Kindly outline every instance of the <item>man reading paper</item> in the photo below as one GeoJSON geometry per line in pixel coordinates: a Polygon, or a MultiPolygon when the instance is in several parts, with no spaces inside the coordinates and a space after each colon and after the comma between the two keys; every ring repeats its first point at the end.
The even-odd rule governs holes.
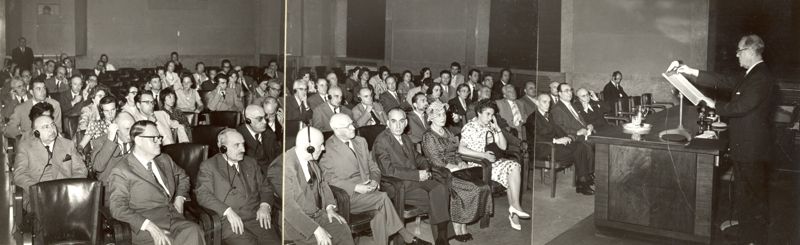
{"type": "Polygon", "coordinates": [[[729,102],[717,102],[705,96],[701,98],[710,107],[715,108],[720,116],[728,118],[730,157],[733,163],[734,219],[738,220],[742,242],[754,242],[758,244],[767,244],[767,228],[769,221],[767,186],[767,171],[771,159],[770,148],[773,142],[773,125],[771,121],[777,105],[778,91],[776,80],[763,60],[762,55],[765,45],[762,39],[755,35],[747,35],[740,39],[736,53],[740,66],[746,70],[744,74],[722,75],[696,69],[673,62],[669,70],[675,69],[679,73],[695,76],[697,85],[730,89],[731,94],[729,102]]]}

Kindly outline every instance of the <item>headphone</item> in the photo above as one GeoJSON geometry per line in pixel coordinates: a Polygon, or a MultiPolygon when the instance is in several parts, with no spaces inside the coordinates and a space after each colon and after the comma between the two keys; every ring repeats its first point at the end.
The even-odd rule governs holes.
{"type": "Polygon", "coordinates": [[[253,123],[252,122],[250,118],[245,118],[245,123],[249,125],[253,123]]]}
{"type": "Polygon", "coordinates": [[[224,129],[218,133],[217,138],[219,142],[218,143],[219,152],[223,154],[225,154],[227,151],[227,146],[226,146],[223,144],[222,144],[221,140],[219,140],[224,133],[227,133],[228,129],[230,129],[231,128],[226,128],[224,129]]]}
{"type": "Polygon", "coordinates": [[[34,130],[33,133],[33,134],[36,138],[40,138],[40,132],[38,130],[34,130]]]}
{"type": "Polygon", "coordinates": [[[310,132],[310,128],[311,127],[307,128],[308,136],[308,141],[309,145],[306,149],[306,150],[309,154],[313,154],[315,151],[316,150],[315,147],[311,146],[310,132]]]}

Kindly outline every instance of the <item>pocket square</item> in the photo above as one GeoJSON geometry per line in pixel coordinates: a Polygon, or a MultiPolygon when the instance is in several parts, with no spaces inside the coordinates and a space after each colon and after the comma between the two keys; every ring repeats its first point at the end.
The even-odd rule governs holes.
{"type": "Polygon", "coordinates": [[[62,161],[63,162],[69,161],[72,160],[70,153],[69,155],[68,153],[62,161]]]}

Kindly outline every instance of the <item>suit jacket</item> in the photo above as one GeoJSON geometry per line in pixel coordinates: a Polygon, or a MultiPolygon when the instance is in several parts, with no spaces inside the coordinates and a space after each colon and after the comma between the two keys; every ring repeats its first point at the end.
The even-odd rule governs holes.
{"type": "Polygon", "coordinates": [[[622,86],[620,84],[619,88],[613,85],[613,82],[609,81],[604,87],[602,92],[603,96],[603,100],[609,105],[613,105],[616,101],[625,98],[629,97],[628,96],[625,92],[622,86]]]}
{"type": "MultiPolygon", "coordinates": [[[[551,112],[553,121],[557,125],[569,135],[575,139],[577,136],[577,131],[581,129],[586,127],[585,122],[578,121],[569,110],[566,106],[563,101],[559,101],[559,102],[551,106],[551,112]]],[[[577,112],[577,108],[573,107],[577,112]]]]}
{"type": "Polygon", "coordinates": [[[50,78],[45,80],[45,85],[47,89],[48,93],[48,94],[53,95],[60,93],[69,91],[69,85],[70,87],[69,80],[66,78],[60,82],[57,87],[56,80],[56,76],[54,76],[50,78]]]}
{"type": "Polygon", "coordinates": [[[721,101],[716,103],[716,114],[728,119],[729,143],[731,158],[741,162],[764,161],[771,160],[771,147],[773,143],[773,135],[774,127],[772,121],[779,98],[779,89],[776,81],[766,63],[759,63],[746,75],[740,73],[726,76],[709,72],[701,71],[696,81],[699,85],[712,86],[729,89],[731,93],[730,101],[726,102],[721,101]]]}
{"type": "Polygon", "coordinates": [[[34,55],[32,49],[29,47],[25,47],[24,51],[22,50],[18,47],[17,47],[13,49],[12,54],[12,60],[17,64],[24,69],[30,70],[32,66],[34,59],[34,55]]]}
{"type": "Polygon", "coordinates": [[[144,165],[132,153],[120,158],[115,168],[111,170],[110,179],[110,188],[109,207],[113,218],[129,224],[133,233],[146,232],[140,230],[144,221],[148,220],[163,229],[169,229],[172,219],[184,219],[183,215],[175,209],[173,204],[176,197],[181,196],[189,200],[190,183],[188,175],[166,154],[161,154],[154,159],[153,167],[158,167],[162,179],[169,192],[168,196],[152,172],[148,171],[144,165]]]}
{"type": "Polygon", "coordinates": [[[447,125],[455,126],[455,130],[458,130],[460,133],[460,128],[464,126],[467,121],[466,117],[471,104],[468,98],[465,101],[466,107],[463,106],[458,97],[449,100],[448,102],[449,108],[447,118],[447,125]],[[452,114],[457,114],[461,116],[460,122],[455,122],[452,118],[452,114]]]}
{"type": "Polygon", "coordinates": [[[534,102],[535,98],[531,98],[526,95],[524,95],[520,98],[518,98],[518,102],[521,103],[525,106],[526,110],[525,114],[523,115],[523,119],[527,119],[530,115],[536,111],[537,111],[537,107],[534,102]]]}
{"type": "Polygon", "coordinates": [[[412,142],[416,144],[422,141],[422,137],[425,132],[429,126],[428,126],[426,118],[427,118],[427,114],[424,119],[419,117],[414,111],[411,111],[407,113],[406,112],[408,124],[405,134],[409,136],[412,142]]]}
{"type": "Polygon", "coordinates": [[[373,145],[373,149],[374,155],[378,164],[381,168],[381,172],[383,176],[389,176],[404,180],[416,181],[420,181],[419,176],[419,170],[429,167],[429,162],[414,149],[414,144],[410,138],[406,135],[400,136],[403,142],[402,146],[388,128],[377,136],[373,145]]]}
{"type": "Polygon", "coordinates": [[[296,153],[296,149],[293,147],[287,151],[283,158],[284,170],[283,174],[284,178],[283,200],[284,218],[284,234],[286,240],[303,240],[313,236],[313,233],[319,225],[310,217],[320,212],[326,212],[317,207],[316,203],[319,198],[323,209],[331,205],[336,205],[335,200],[327,181],[320,171],[318,166],[313,162],[309,162],[309,171],[316,176],[311,183],[307,182],[301,166],[301,163],[296,153]]]}
{"type": "Polygon", "coordinates": [[[225,92],[225,96],[223,96],[215,90],[209,91],[206,95],[207,107],[212,111],[242,111],[244,108],[242,104],[242,98],[238,97],[239,92],[236,92],[236,89],[230,88],[226,88],[225,92]]]}
{"type": "MultiPolygon", "coordinates": [[[[503,94],[502,87],[505,86],[498,78],[493,84],[493,85],[491,89],[491,99],[494,100],[502,99],[503,98],[503,94]]],[[[509,84],[511,84],[510,82],[509,80],[509,84]]]]}
{"type": "Polygon", "coordinates": [[[523,126],[524,120],[526,119],[525,115],[527,114],[528,109],[518,100],[514,100],[515,105],[516,104],[520,114],[522,121],[519,125],[515,127],[513,120],[513,115],[510,104],[507,99],[502,99],[494,101],[498,109],[498,113],[497,114],[507,122],[508,122],[509,126],[515,128],[519,131],[523,126]]]}
{"type": "Polygon", "coordinates": [[[75,98],[70,90],[59,94],[57,99],[61,106],[61,110],[64,117],[76,116],[80,116],[81,112],[81,108],[87,104],[85,104],[80,102],[88,101],[83,98],[77,103],[73,105],[72,102],[75,98]]]}
{"type": "Polygon", "coordinates": [[[382,106],[383,106],[384,110],[384,112],[388,113],[391,109],[396,108],[401,108],[402,106],[401,101],[402,103],[403,98],[401,94],[396,91],[395,90],[396,97],[391,95],[388,91],[381,95],[379,101],[382,106]]]}
{"type": "Polygon", "coordinates": [[[610,112],[610,107],[604,104],[597,101],[589,101],[588,106],[589,107],[585,107],[580,101],[576,101],[573,106],[577,111],[580,116],[584,119],[586,123],[594,126],[595,128],[607,126],[608,124],[604,117],[605,113],[610,112]],[[587,110],[591,107],[591,111],[587,110]]]}
{"type": "Polygon", "coordinates": [[[269,128],[264,132],[260,133],[261,142],[257,141],[247,128],[247,125],[241,125],[235,129],[241,134],[242,134],[245,141],[245,148],[246,146],[245,155],[254,158],[261,172],[266,173],[269,164],[279,155],[280,155],[281,147],[279,140],[274,133],[269,128]]]}
{"type": "MultiPolygon", "coordinates": [[[[455,98],[457,95],[457,89],[449,85],[447,87],[447,92],[442,91],[442,95],[441,97],[442,101],[450,101],[448,100],[455,98]]],[[[441,86],[444,87],[444,85],[441,86]]]]}
{"type": "Polygon", "coordinates": [[[299,105],[295,95],[285,97],[285,101],[286,105],[285,106],[285,120],[289,121],[290,120],[294,120],[308,122],[312,119],[312,109],[314,108],[308,107],[305,111],[301,111],[300,105],[299,105]]]}
{"type": "MultiPolygon", "coordinates": [[[[32,123],[28,116],[33,105],[33,100],[31,95],[29,98],[26,102],[15,107],[14,111],[9,120],[4,131],[5,137],[13,138],[21,135],[25,136],[32,131],[32,123]]],[[[58,132],[61,132],[61,128],[62,122],[61,111],[59,102],[46,97],[45,101],[53,106],[54,110],[53,116],[58,132]]]]}
{"type": "Polygon", "coordinates": [[[307,102],[310,108],[315,108],[321,104],[324,104],[325,102],[322,97],[322,95],[318,93],[315,93],[308,96],[308,100],[307,102]]]}
{"type": "MultiPolygon", "coordinates": [[[[110,141],[106,135],[104,135],[94,139],[90,142],[92,148],[91,157],[91,162],[93,163],[94,169],[98,174],[98,179],[108,185],[111,172],[119,162],[121,162],[119,158],[123,157],[123,150],[117,141],[110,141]]],[[[129,147],[132,147],[132,143],[129,143],[129,147]]]]}
{"type": "MultiPolygon", "coordinates": [[[[528,117],[525,123],[527,134],[526,139],[530,142],[534,140],[537,142],[553,142],[554,139],[565,137],[570,137],[559,126],[555,124],[551,117],[544,116],[537,110],[528,117]]],[[[533,148],[537,155],[538,160],[550,155],[551,151],[550,147],[546,145],[528,143],[529,149],[533,148]]]]}
{"type": "MultiPolygon", "coordinates": [[[[372,118],[370,114],[366,110],[363,104],[358,104],[352,108],[352,117],[355,122],[355,126],[358,127],[367,126],[368,121],[372,118]]],[[[375,114],[379,121],[374,123],[382,125],[387,125],[387,116],[385,111],[381,104],[374,101],[372,105],[374,110],[372,110],[375,114]]]]}
{"type": "MultiPolygon", "coordinates": [[[[321,131],[325,132],[332,131],[329,124],[331,117],[335,114],[334,112],[328,103],[318,105],[318,106],[313,109],[311,124],[313,127],[317,128],[321,131]]],[[[339,109],[340,113],[343,113],[353,117],[353,114],[351,110],[344,106],[340,106],[339,109]]]]}
{"type": "Polygon", "coordinates": [[[228,207],[244,220],[255,220],[257,211],[261,203],[267,203],[274,207],[274,191],[254,158],[246,156],[238,164],[240,170],[237,174],[236,168],[229,165],[220,152],[202,162],[197,176],[196,187],[194,191],[198,203],[202,206],[212,210],[221,216],[228,207]]]}
{"type": "MultiPolygon", "coordinates": [[[[2,111],[1,113],[3,118],[10,118],[13,113],[15,108],[19,105],[21,104],[17,99],[16,97],[11,95],[8,93],[3,93],[1,94],[5,95],[0,98],[0,103],[2,103],[2,111]]],[[[26,101],[32,99],[32,95],[28,93],[26,93],[26,101]]],[[[10,90],[3,90],[7,92],[10,90]]]]}
{"type": "Polygon", "coordinates": [[[338,137],[334,136],[325,141],[325,148],[326,152],[322,157],[319,164],[325,179],[329,181],[330,185],[338,187],[346,191],[350,196],[354,196],[354,190],[355,186],[369,180],[380,182],[381,172],[378,166],[368,148],[367,142],[363,137],[357,136],[350,141],[353,148],[353,151],[338,137]]]}
{"type": "MultiPolygon", "coordinates": [[[[30,186],[39,182],[59,179],[74,178],[85,178],[88,172],[80,154],[79,155],[73,141],[61,137],[57,137],[53,144],[52,157],[49,157],[46,149],[40,140],[36,138],[31,137],[19,142],[14,159],[15,170],[13,176],[14,184],[23,188],[26,195],[30,186]],[[50,166],[46,166],[49,162],[50,166]]],[[[28,198],[24,198],[27,204],[28,198]]]]}

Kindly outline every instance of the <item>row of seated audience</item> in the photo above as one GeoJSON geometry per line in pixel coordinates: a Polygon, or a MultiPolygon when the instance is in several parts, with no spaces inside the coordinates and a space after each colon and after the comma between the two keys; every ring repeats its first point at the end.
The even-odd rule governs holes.
{"type": "MultiPolygon", "coordinates": [[[[351,213],[360,213],[377,210],[371,226],[375,241],[382,245],[395,232],[407,243],[427,244],[405,231],[391,203],[379,189],[381,178],[398,179],[406,186],[406,203],[429,211],[432,231],[436,244],[446,244],[450,233],[457,240],[466,242],[473,239],[466,225],[489,215],[493,210],[488,180],[482,179],[480,163],[462,160],[462,156],[489,162],[491,166],[491,180],[506,188],[509,201],[508,219],[514,229],[521,230],[518,219],[531,217],[521,208],[521,159],[508,152],[507,129],[503,129],[495,113],[516,116],[513,127],[523,131],[523,117],[502,109],[492,99],[492,76],[483,77],[489,87],[479,83],[480,71],[473,69],[467,82],[459,72],[461,66],[454,62],[452,72],[442,71],[437,79],[430,78],[430,69],[423,69],[421,81],[413,81],[411,72],[405,71],[401,82],[384,66],[371,79],[367,68],[355,68],[349,71],[347,82],[340,84],[336,72],[328,72],[324,78],[312,79],[310,73],[299,74],[301,78],[292,83],[291,95],[286,100],[286,122],[301,124],[293,148],[284,153],[285,183],[284,194],[287,227],[286,238],[300,244],[310,244],[317,240],[327,240],[332,233],[334,241],[349,243],[348,228],[329,220],[337,214],[326,203],[332,203],[327,184],[347,191],[353,206],[351,213]],[[372,140],[355,135],[356,129],[385,124],[385,129],[372,140]],[[368,148],[366,142],[373,140],[372,149],[368,148]],[[457,85],[450,85],[451,80],[457,81],[457,85]]],[[[510,83],[510,70],[504,70],[495,90],[499,90],[498,98],[516,96],[516,91],[510,83]]],[[[280,168],[276,161],[270,168],[280,168]]]]}
{"type": "MultiPolygon", "coordinates": [[[[226,219],[223,225],[223,238],[226,243],[239,244],[271,244],[280,242],[280,237],[268,229],[274,228],[269,214],[273,211],[275,190],[265,177],[268,166],[283,149],[279,142],[282,120],[279,114],[277,94],[262,93],[260,99],[234,110],[243,113],[246,122],[235,129],[229,128],[222,130],[216,139],[219,152],[201,164],[194,193],[197,200],[190,200],[190,187],[188,175],[167,155],[161,153],[161,146],[189,141],[189,131],[194,125],[188,121],[199,112],[205,112],[208,101],[200,98],[195,78],[198,73],[173,76],[177,62],[173,60],[167,62],[164,76],[152,75],[142,84],[129,84],[125,89],[124,99],[117,99],[112,90],[102,82],[84,85],[84,76],[75,75],[66,80],[65,66],[59,65],[54,76],[44,79],[31,79],[29,85],[19,76],[8,77],[4,91],[12,94],[10,103],[3,103],[4,111],[11,107],[4,131],[5,136],[16,140],[13,170],[14,184],[22,188],[25,202],[29,186],[45,181],[69,178],[98,178],[106,188],[104,204],[113,218],[129,224],[133,229],[132,238],[134,244],[168,244],[204,244],[204,233],[198,225],[184,217],[184,202],[193,201],[226,219]],[[62,112],[79,118],[76,129],[79,133],[68,138],[63,136],[62,112]]],[[[240,69],[232,68],[229,75],[220,72],[213,78],[224,85],[230,78],[234,86],[242,86],[240,69]]],[[[276,81],[273,77],[262,76],[263,84],[276,81]]],[[[247,102],[249,93],[239,98],[247,102]]],[[[26,69],[21,74],[31,74],[26,69]]]]}

